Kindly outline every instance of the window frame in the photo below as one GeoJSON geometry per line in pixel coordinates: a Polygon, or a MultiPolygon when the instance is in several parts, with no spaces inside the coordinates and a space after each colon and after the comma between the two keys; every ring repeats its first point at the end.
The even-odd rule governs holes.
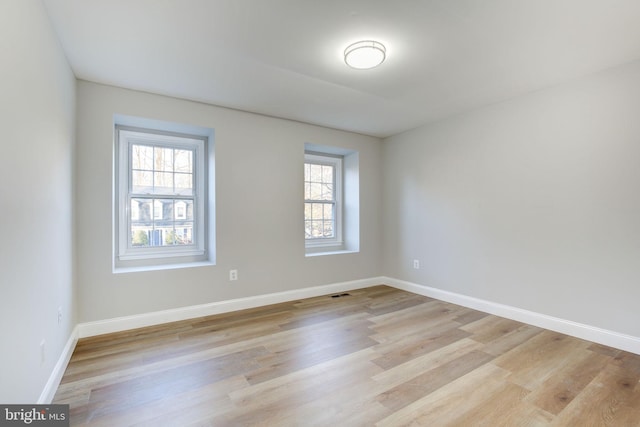
{"type": "MultiPolygon", "coordinates": [[[[344,173],[343,168],[343,156],[309,151],[305,151],[304,162],[305,168],[307,163],[319,165],[328,165],[333,166],[334,170],[334,200],[332,201],[334,205],[334,237],[328,238],[323,237],[313,238],[307,238],[305,233],[305,247],[308,252],[322,252],[328,250],[341,250],[344,248],[343,229],[343,208],[344,204],[343,195],[343,177],[344,173]]],[[[327,201],[307,199],[305,193],[304,204],[311,203],[325,203],[327,201]]],[[[303,218],[306,223],[306,218],[303,210],[303,218]]],[[[303,171],[303,183],[306,182],[303,171]]]]}
{"type": "Polygon", "coordinates": [[[206,261],[208,257],[208,203],[207,178],[208,138],[204,136],[163,131],[154,129],[115,125],[115,163],[114,167],[115,186],[114,261],[114,268],[141,267],[206,261]],[[140,194],[132,193],[132,166],[131,147],[136,144],[168,148],[192,150],[194,154],[193,165],[193,196],[181,197],[175,194],[146,194],[145,197],[156,200],[171,198],[177,200],[182,198],[193,200],[193,245],[176,246],[136,247],[131,244],[131,198],[139,198],[140,194]]]}

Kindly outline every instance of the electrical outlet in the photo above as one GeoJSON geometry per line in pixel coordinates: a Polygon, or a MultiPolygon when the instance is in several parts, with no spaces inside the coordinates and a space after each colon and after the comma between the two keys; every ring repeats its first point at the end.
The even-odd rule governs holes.
{"type": "Polygon", "coordinates": [[[414,259],[413,262],[413,268],[416,269],[420,269],[420,261],[414,259]]]}
{"type": "Polygon", "coordinates": [[[61,305],[58,309],[57,319],[58,321],[58,325],[60,325],[62,321],[63,313],[62,314],[62,309],[61,305]]]}
{"type": "Polygon", "coordinates": [[[238,271],[234,269],[235,270],[230,270],[229,275],[229,279],[230,281],[234,281],[238,280],[238,271]]]}
{"type": "Polygon", "coordinates": [[[46,342],[45,339],[43,339],[40,344],[40,350],[41,360],[41,364],[44,364],[45,360],[45,346],[46,342]]]}

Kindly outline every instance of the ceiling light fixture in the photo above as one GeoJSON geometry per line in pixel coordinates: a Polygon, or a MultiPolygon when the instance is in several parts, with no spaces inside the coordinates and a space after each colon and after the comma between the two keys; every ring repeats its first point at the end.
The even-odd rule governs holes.
{"type": "Polygon", "coordinates": [[[351,44],[344,50],[344,59],[346,64],[355,69],[370,69],[382,64],[386,57],[386,49],[384,45],[375,41],[367,40],[369,41],[362,41],[351,44]]]}

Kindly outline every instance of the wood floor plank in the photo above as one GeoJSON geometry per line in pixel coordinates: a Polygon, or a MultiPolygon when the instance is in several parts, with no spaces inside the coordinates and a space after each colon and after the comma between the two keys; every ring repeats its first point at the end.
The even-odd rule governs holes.
{"type": "Polygon", "coordinates": [[[443,318],[452,319],[459,316],[459,314],[462,310],[445,303],[435,300],[423,301],[419,304],[413,304],[408,307],[404,307],[395,311],[387,312],[369,317],[371,321],[379,325],[379,329],[384,332],[385,328],[395,328],[399,324],[403,325],[423,321],[433,321],[434,319],[443,318]]]}
{"type": "Polygon", "coordinates": [[[523,326],[523,324],[512,320],[493,316],[486,316],[476,321],[462,326],[459,329],[472,333],[475,340],[483,343],[487,343],[509,334],[523,326]]]}
{"type": "Polygon", "coordinates": [[[452,419],[449,425],[456,426],[464,426],[485,427],[508,426],[505,421],[511,418],[511,413],[517,411],[529,391],[519,386],[507,381],[502,384],[500,388],[481,397],[475,405],[465,413],[463,410],[461,415],[452,419]]]}
{"type": "Polygon", "coordinates": [[[414,307],[425,303],[425,299],[418,295],[407,294],[405,295],[399,295],[394,298],[389,298],[384,300],[380,300],[367,304],[367,312],[374,316],[379,316],[385,314],[396,313],[403,309],[414,307]]]}
{"type": "Polygon", "coordinates": [[[388,343],[395,347],[396,343],[406,338],[415,340],[418,335],[425,337],[431,336],[432,337],[443,331],[459,328],[460,324],[452,319],[458,316],[456,312],[446,311],[436,304],[427,304],[413,307],[409,310],[404,310],[396,316],[383,320],[381,324],[379,316],[371,320],[376,324],[371,328],[377,333],[371,336],[381,343],[388,343]]]}
{"type": "Polygon", "coordinates": [[[481,404],[490,396],[500,391],[506,384],[505,380],[509,372],[492,364],[488,363],[461,377],[395,412],[375,425],[382,427],[388,426],[392,427],[410,425],[449,425],[470,410],[481,404]]]}
{"type": "Polygon", "coordinates": [[[544,331],[520,346],[497,358],[493,363],[512,372],[508,380],[531,390],[534,390],[561,368],[575,355],[585,350],[589,343],[554,332],[544,331]]]}
{"type": "Polygon", "coordinates": [[[161,373],[169,369],[190,365],[196,362],[203,361],[229,354],[253,348],[260,345],[262,340],[254,339],[241,342],[218,347],[212,346],[206,349],[195,352],[182,355],[170,360],[165,360],[148,364],[142,367],[138,366],[132,366],[125,369],[120,369],[94,375],[88,375],[83,378],[61,384],[57,390],[56,397],[61,393],[65,393],[71,390],[93,390],[108,385],[148,375],[161,373]]]}
{"type": "Polygon", "coordinates": [[[404,363],[385,370],[372,378],[385,385],[387,389],[391,389],[416,377],[451,361],[472,351],[480,348],[482,345],[468,338],[464,338],[455,342],[426,354],[410,360],[404,363]]]}
{"type": "Polygon", "coordinates": [[[256,348],[251,351],[231,354],[167,370],[161,372],[103,386],[92,390],[89,406],[89,418],[100,417],[121,411],[148,406],[148,404],[206,386],[240,374],[249,370],[256,365],[255,357],[264,353],[264,349],[256,348]],[[126,396],[126,400],[120,400],[121,396],[126,396]]]}
{"type": "Polygon", "coordinates": [[[466,308],[460,311],[462,312],[453,319],[459,324],[463,325],[474,322],[488,316],[490,314],[466,308]]]}
{"type": "Polygon", "coordinates": [[[501,335],[495,339],[486,343],[482,350],[485,352],[496,356],[504,354],[516,347],[526,342],[543,331],[543,329],[529,325],[524,325],[504,335],[501,335]]]}
{"type": "Polygon", "coordinates": [[[640,393],[636,387],[640,378],[640,374],[614,365],[608,364],[597,376],[558,416],[551,425],[558,426],[576,425],[589,426],[640,426],[640,393]]]}
{"type": "Polygon", "coordinates": [[[550,425],[554,421],[555,416],[533,405],[527,405],[526,398],[517,405],[503,412],[493,411],[492,416],[495,420],[494,426],[499,427],[545,427],[550,425]],[[499,419],[495,419],[494,413],[500,415],[499,419]]]}
{"type": "Polygon", "coordinates": [[[317,351],[304,352],[301,358],[297,352],[287,357],[284,361],[278,356],[271,358],[266,363],[264,358],[260,360],[264,366],[258,369],[249,371],[245,375],[249,384],[256,384],[285,374],[288,372],[306,368],[325,361],[332,360],[340,356],[370,347],[376,342],[367,337],[359,337],[354,339],[336,344],[337,345],[322,348],[317,351]]]}
{"type": "Polygon", "coordinates": [[[328,295],[83,339],[79,341],[53,401],[70,405],[71,426],[315,426],[398,426],[402,425],[455,426],[640,426],[640,356],[385,286],[342,292],[338,298],[328,295]]]}
{"type": "Polygon", "coordinates": [[[470,336],[469,333],[456,328],[450,328],[445,331],[429,336],[420,337],[420,339],[395,343],[394,349],[385,352],[378,358],[373,361],[384,369],[388,369],[433,351],[470,336]]]}
{"type": "Polygon", "coordinates": [[[613,358],[597,353],[586,351],[578,355],[569,363],[557,370],[553,376],[548,379],[529,396],[529,401],[536,406],[550,413],[557,415],[581,393],[584,389],[602,370],[613,358]]]}
{"type": "Polygon", "coordinates": [[[433,369],[427,371],[399,385],[389,389],[379,395],[378,400],[384,406],[395,411],[402,408],[452,382],[455,380],[492,360],[493,356],[487,354],[476,350],[474,350],[433,369]]]}
{"type": "Polygon", "coordinates": [[[243,406],[242,410],[233,412],[234,417],[232,421],[241,425],[250,425],[257,420],[265,421],[267,425],[277,425],[286,424],[296,425],[295,420],[313,420],[314,425],[330,425],[332,420],[350,418],[362,409],[366,408],[374,401],[374,397],[381,389],[371,380],[372,376],[379,372],[380,368],[364,360],[359,366],[349,369],[355,374],[347,376],[337,373],[326,373],[321,380],[314,383],[308,383],[305,393],[293,392],[290,385],[279,389],[275,396],[254,395],[251,401],[244,399],[242,403],[252,402],[247,406],[243,406]]]}
{"type": "Polygon", "coordinates": [[[133,407],[128,410],[121,410],[114,413],[109,413],[91,420],[91,425],[119,426],[130,425],[140,425],[157,426],[166,425],[166,419],[171,420],[172,425],[185,425],[200,421],[205,421],[233,409],[233,404],[228,395],[230,391],[246,387],[247,383],[243,376],[233,376],[223,380],[179,393],[173,393],[165,398],[156,400],[140,407],[133,407]]]}
{"type": "Polygon", "coordinates": [[[358,381],[364,376],[368,378],[381,372],[381,368],[369,362],[376,353],[369,348],[360,351],[348,354],[326,362],[280,376],[267,381],[255,384],[250,384],[246,387],[229,393],[232,400],[239,407],[245,407],[249,405],[266,405],[280,400],[284,401],[294,396],[298,399],[319,399],[323,396],[332,392],[354,378],[358,381]],[[344,376],[345,370],[349,370],[350,376],[344,376]]]}
{"type": "MultiPolygon", "coordinates": [[[[459,328],[459,324],[451,319],[449,316],[438,316],[429,321],[421,322],[417,322],[409,324],[403,329],[395,327],[392,329],[386,329],[385,332],[379,332],[377,325],[371,328],[376,332],[370,336],[381,344],[376,349],[383,354],[396,350],[399,346],[406,345],[413,342],[433,339],[437,337],[459,328]]],[[[469,336],[472,334],[459,330],[458,332],[469,336]]]]}

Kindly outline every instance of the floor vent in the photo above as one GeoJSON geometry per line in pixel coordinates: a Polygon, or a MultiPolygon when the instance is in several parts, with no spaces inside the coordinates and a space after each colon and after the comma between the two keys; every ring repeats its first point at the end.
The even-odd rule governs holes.
{"type": "Polygon", "coordinates": [[[341,293],[343,294],[339,294],[331,295],[331,298],[338,298],[346,296],[350,296],[350,294],[348,293],[341,293]]]}

